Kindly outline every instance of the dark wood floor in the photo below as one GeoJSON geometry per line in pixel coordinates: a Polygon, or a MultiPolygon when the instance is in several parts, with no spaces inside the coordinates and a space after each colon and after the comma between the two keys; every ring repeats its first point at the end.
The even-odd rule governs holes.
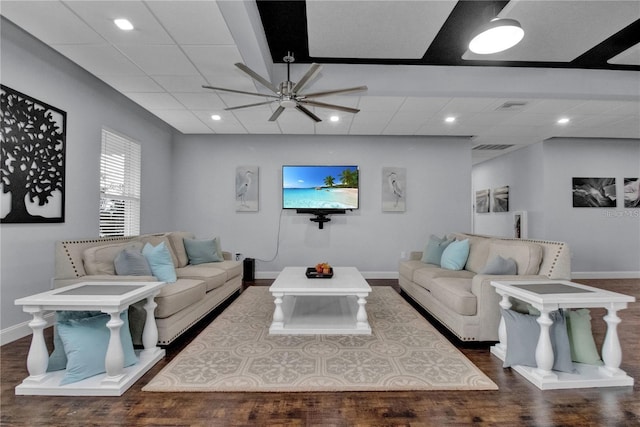
{"type": "MultiPolygon", "coordinates": [[[[192,340],[212,317],[167,349],[167,356],[121,397],[77,397],[15,396],[14,389],[27,375],[25,363],[30,341],[27,337],[1,347],[1,394],[0,409],[2,426],[248,426],[527,426],[640,426],[640,303],[636,302],[627,309],[619,312],[622,323],[618,330],[623,350],[622,368],[637,381],[635,387],[541,391],[510,369],[503,369],[500,361],[489,353],[489,345],[457,344],[461,351],[499,386],[499,391],[465,392],[460,391],[408,392],[281,393],[143,393],[140,389],[192,340]]],[[[640,280],[575,280],[583,283],[635,296],[640,300],[640,280]]],[[[594,334],[598,343],[602,342],[606,326],[601,318],[605,311],[593,309],[592,313],[594,334]]],[[[397,285],[397,281],[371,281],[373,285],[397,285]]],[[[50,327],[46,337],[51,340],[50,327]]],[[[268,284],[263,281],[256,285],[268,284]]]]}

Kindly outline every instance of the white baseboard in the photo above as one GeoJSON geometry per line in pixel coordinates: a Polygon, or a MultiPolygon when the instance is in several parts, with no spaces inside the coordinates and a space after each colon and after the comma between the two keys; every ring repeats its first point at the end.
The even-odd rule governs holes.
{"type": "MultiPolygon", "coordinates": [[[[396,271],[361,271],[361,273],[365,279],[397,279],[400,274],[396,271]]],[[[255,273],[255,279],[275,279],[281,271],[259,271],[255,273]]]]}
{"type": "Polygon", "coordinates": [[[574,279],[640,279],[640,271],[608,271],[604,272],[572,272],[570,276],[574,279]]]}
{"type": "MultiPolygon", "coordinates": [[[[29,326],[30,321],[26,321],[16,325],[11,326],[7,328],[0,330],[0,345],[4,345],[17,340],[24,337],[32,334],[32,330],[29,326]]],[[[47,322],[47,327],[52,326],[55,321],[55,312],[52,312],[45,314],[44,318],[47,322]]]]}

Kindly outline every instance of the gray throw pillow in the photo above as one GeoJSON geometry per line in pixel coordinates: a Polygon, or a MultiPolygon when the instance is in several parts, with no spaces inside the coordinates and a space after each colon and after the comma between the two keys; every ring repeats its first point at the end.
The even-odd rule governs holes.
{"type": "Polygon", "coordinates": [[[517,265],[515,261],[511,258],[506,259],[498,255],[490,260],[480,272],[480,274],[497,275],[517,275],[517,265]]]}
{"type": "Polygon", "coordinates": [[[454,240],[447,240],[446,237],[441,238],[434,235],[431,235],[423,253],[421,261],[425,263],[432,264],[440,266],[442,254],[447,247],[454,240]]]}
{"type": "Polygon", "coordinates": [[[153,276],[148,262],[143,254],[139,250],[131,249],[124,249],[118,254],[114,260],[115,271],[117,275],[146,276],[153,276]]]}
{"type": "MultiPolygon", "coordinates": [[[[507,336],[507,348],[503,367],[518,365],[537,367],[535,356],[536,348],[541,329],[537,321],[537,316],[519,313],[512,310],[501,309],[502,315],[505,321],[507,336]]],[[[550,328],[550,335],[554,358],[553,370],[571,373],[575,372],[571,358],[571,352],[564,313],[560,310],[548,313],[553,323],[550,328]]]]}

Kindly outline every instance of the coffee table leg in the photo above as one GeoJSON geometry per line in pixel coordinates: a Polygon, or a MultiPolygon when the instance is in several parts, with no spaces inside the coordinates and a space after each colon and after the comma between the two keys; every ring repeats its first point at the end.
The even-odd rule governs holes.
{"type": "Polygon", "coordinates": [[[118,377],[123,374],[124,356],[120,334],[121,327],[124,323],[120,317],[119,311],[110,313],[111,318],[106,325],[110,330],[110,336],[105,361],[105,365],[107,376],[105,381],[109,382],[113,381],[114,377],[118,377]]]}
{"type": "Polygon", "coordinates": [[[154,299],[159,292],[156,293],[147,297],[146,303],[143,308],[146,310],[146,321],[143,329],[142,340],[144,348],[143,354],[155,353],[157,348],[158,338],[158,334],[157,325],[155,319],[155,315],[154,311],[157,306],[154,299]]]}
{"type": "Polygon", "coordinates": [[[43,333],[43,329],[47,326],[47,322],[43,317],[43,313],[39,308],[34,311],[25,308],[25,311],[32,314],[33,318],[28,325],[33,330],[32,339],[27,358],[27,368],[30,376],[24,381],[35,382],[40,382],[46,374],[49,356],[43,333]]]}
{"type": "Polygon", "coordinates": [[[607,329],[602,348],[602,357],[605,366],[601,367],[601,372],[608,376],[625,375],[627,374],[619,368],[622,358],[622,353],[617,331],[617,325],[622,321],[617,315],[617,310],[612,308],[608,308],[608,312],[604,319],[607,324],[607,329]]]}
{"type": "Polygon", "coordinates": [[[284,329],[284,313],[282,308],[283,298],[283,294],[279,293],[274,295],[273,293],[275,306],[271,328],[276,329],[284,329]]]}
{"type": "Polygon", "coordinates": [[[356,315],[356,329],[369,329],[368,318],[365,308],[366,298],[362,296],[358,296],[358,309],[356,315]]]}

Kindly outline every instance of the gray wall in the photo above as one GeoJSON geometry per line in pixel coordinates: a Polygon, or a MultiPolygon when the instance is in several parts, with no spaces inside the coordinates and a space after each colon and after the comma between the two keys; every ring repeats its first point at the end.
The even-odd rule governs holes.
{"type": "Polygon", "coordinates": [[[13,304],[15,299],[50,289],[50,280],[54,274],[54,241],[66,239],[93,237],[98,236],[99,180],[99,158],[102,127],[108,127],[139,141],[142,146],[142,201],[141,220],[143,233],[167,229],[172,223],[169,195],[171,187],[171,151],[172,129],[168,126],[71,62],[67,60],[3,18],[1,24],[0,76],[3,84],[67,112],[65,222],[58,224],[0,224],[1,245],[0,282],[1,306],[0,330],[31,318],[13,304]]]}
{"type": "Polygon", "coordinates": [[[286,265],[312,265],[323,260],[337,265],[355,265],[369,277],[395,277],[401,252],[422,250],[430,233],[444,234],[449,231],[470,231],[470,211],[471,157],[469,140],[464,138],[276,136],[231,136],[227,135],[197,136],[177,136],[174,154],[176,223],[178,227],[194,231],[198,237],[220,236],[224,249],[258,259],[271,260],[279,247],[278,255],[272,262],[256,261],[257,277],[272,277],[286,265]],[[281,209],[281,169],[283,164],[356,164],[360,166],[360,209],[343,215],[333,215],[323,230],[309,220],[311,215],[298,215],[293,211],[281,209]],[[234,212],[235,168],[240,165],[259,165],[260,207],[258,212],[234,212]],[[381,211],[382,170],[384,166],[404,167],[407,171],[407,210],[403,213],[381,211]]]}
{"type": "Polygon", "coordinates": [[[640,177],[640,140],[577,139],[555,138],[473,166],[473,190],[509,185],[511,206],[509,213],[474,214],[474,224],[476,233],[512,236],[513,230],[513,211],[528,210],[529,238],[535,238],[564,241],[570,244],[572,252],[572,269],[574,277],[640,277],[640,209],[623,209],[623,177],[640,177]],[[572,177],[616,177],[617,183],[618,207],[613,209],[597,208],[572,208],[572,177]]]}

